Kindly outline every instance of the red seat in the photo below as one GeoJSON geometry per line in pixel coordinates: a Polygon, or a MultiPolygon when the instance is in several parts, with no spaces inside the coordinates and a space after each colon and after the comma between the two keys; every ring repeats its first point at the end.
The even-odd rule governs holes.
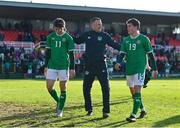
{"type": "Polygon", "coordinates": [[[49,32],[45,30],[33,30],[32,34],[33,32],[33,34],[36,38],[40,38],[41,33],[42,34],[47,36],[49,32]]]}
{"type": "Polygon", "coordinates": [[[170,39],[169,44],[169,45],[174,46],[180,46],[180,40],[170,39]]]}
{"type": "Polygon", "coordinates": [[[1,32],[4,34],[4,41],[17,41],[18,32],[16,31],[5,31],[1,32]]]}

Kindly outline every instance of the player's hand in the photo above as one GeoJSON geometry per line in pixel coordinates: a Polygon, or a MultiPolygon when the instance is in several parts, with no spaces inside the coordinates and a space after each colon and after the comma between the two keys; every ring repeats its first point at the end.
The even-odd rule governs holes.
{"type": "Polygon", "coordinates": [[[152,71],[152,76],[153,78],[157,78],[158,75],[158,71],[156,70],[157,71],[152,71]]]}
{"type": "Polygon", "coordinates": [[[118,55],[119,53],[119,51],[117,50],[113,50],[113,54],[118,55]]]}
{"type": "Polygon", "coordinates": [[[146,68],[149,72],[151,69],[151,68],[148,64],[146,68]]]}
{"type": "Polygon", "coordinates": [[[69,70],[69,77],[72,78],[75,76],[75,70],[69,70]]]}
{"type": "Polygon", "coordinates": [[[115,70],[119,71],[121,66],[119,63],[116,63],[115,66],[115,70]]]}
{"type": "Polygon", "coordinates": [[[48,68],[45,67],[44,70],[44,74],[46,78],[48,68]]]}

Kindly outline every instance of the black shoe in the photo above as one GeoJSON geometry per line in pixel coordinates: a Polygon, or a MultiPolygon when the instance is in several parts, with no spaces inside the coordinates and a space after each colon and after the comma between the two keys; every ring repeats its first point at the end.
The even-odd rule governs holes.
{"type": "Polygon", "coordinates": [[[93,115],[93,112],[91,111],[87,111],[89,112],[85,115],[89,116],[93,115]]]}
{"type": "Polygon", "coordinates": [[[151,79],[151,76],[152,72],[151,71],[146,69],[145,74],[145,76],[143,88],[146,88],[148,83],[151,79]]]}
{"type": "Polygon", "coordinates": [[[109,114],[107,113],[103,113],[103,118],[108,118],[109,116],[109,114]]]}
{"type": "Polygon", "coordinates": [[[143,85],[143,88],[146,88],[147,86],[148,85],[143,85]]]}
{"type": "Polygon", "coordinates": [[[139,118],[144,118],[146,114],[147,115],[148,114],[144,111],[141,111],[139,118]]]}
{"type": "Polygon", "coordinates": [[[131,117],[126,118],[126,121],[131,122],[135,122],[136,121],[136,117],[135,117],[132,115],[129,116],[131,117]]]}

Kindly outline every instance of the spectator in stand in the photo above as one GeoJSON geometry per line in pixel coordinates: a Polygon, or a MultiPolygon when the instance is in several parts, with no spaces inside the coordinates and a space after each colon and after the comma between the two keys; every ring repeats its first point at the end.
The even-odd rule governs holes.
{"type": "Polygon", "coordinates": [[[4,62],[4,53],[3,48],[0,44],[0,63],[4,62]]]}
{"type": "Polygon", "coordinates": [[[7,24],[7,30],[11,30],[12,28],[12,26],[10,22],[7,24]]]}
{"type": "Polygon", "coordinates": [[[165,64],[165,77],[169,77],[169,73],[170,73],[171,66],[168,61],[168,59],[165,64]]]}
{"type": "Polygon", "coordinates": [[[107,69],[109,74],[109,78],[112,79],[113,67],[113,62],[111,58],[107,58],[107,69]]]}
{"type": "Polygon", "coordinates": [[[32,62],[30,61],[29,60],[27,73],[28,78],[32,78],[33,74],[32,69],[33,71],[32,66],[32,62]]]}
{"type": "Polygon", "coordinates": [[[14,47],[12,45],[10,48],[10,54],[13,55],[15,51],[14,47]]]}
{"type": "Polygon", "coordinates": [[[4,35],[1,31],[0,33],[0,41],[3,41],[4,39],[4,35]]]}
{"type": "Polygon", "coordinates": [[[26,33],[25,34],[24,40],[28,42],[32,42],[33,41],[33,37],[31,33],[28,32],[26,33]]]}
{"type": "Polygon", "coordinates": [[[157,37],[155,41],[155,44],[158,45],[159,45],[162,40],[160,32],[159,34],[158,32],[157,37]]]}
{"type": "Polygon", "coordinates": [[[25,51],[24,47],[20,47],[19,49],[20,53],[25,53],[25,51]]]}
{"type": "Polygon", "coordinates": [[[76,75],[79,75],[80,73],[80,60],[81,59],[77,58],[75,60],[75,67],[76,75]]]}
{"type": "Polygon", "coordinates": [[[16,22],[14,25],[15,30],[17,31],[21,31],[20,24],[16,22]]]}
{"type": "Polygon", "coordinates": [[[4,29],[2,25],[0,21],[0,30],[4,30],[4,29]]]}
{"type": "Polygon", "coordinates": [[[121,39],[121,36],[117,33],[112,37],[115,42],[119,43],[121,39]]]}
{"type": "Polygon", "coordinates": [[[9,77],[10,67],[10,63],[7,57],[4,64],[4,66],[5,78],[8,79],[9,77]]]}
{"type": "Polygon", "coordinates": [[[17,41],[23,41],[23,36],[21,32],[18,33],[17,41]]]}
{"type": "Polygon", "coordinates": [[[42,34],[40,36],[40,40],[42,41],[46,41],[46,35],[42,34]]]}
{"type": "Polygon", "coordinates": [[[158,72],[159,72],[158,76],[160,77],[164,77],[165,75],[165,64],[164,60],[158,59],[157,62],[158,72]]]}

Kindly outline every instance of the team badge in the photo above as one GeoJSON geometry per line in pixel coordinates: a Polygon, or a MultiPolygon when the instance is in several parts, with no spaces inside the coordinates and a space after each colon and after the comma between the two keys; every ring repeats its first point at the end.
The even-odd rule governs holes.
{"type": "Polygon", "coordinates": [[[89,37],[88,35],[88,39],[91,39],[90,35],[89,37]]]}
{"type": "Polygon", "coordinates": [[[66,42],[66,38],[62,38],[62,42],[66,42]]]}
{"type": "Polygon", "coordinates": [[[100,36],[98,36],[98,41],[102,41],[102,37],[100,36]]]}
{"type": "Polygon", "coordinates": [[[102,70],[102,73],[105,73],[105,70],[102,70]]]}
{"type": "Polygon", "coordinates": [[[88,75],[89,73],[89,71],[85,71],[85,75],[88,75]]]}
{"type": "Polygon", "coordinates": [[[142,42],[139,40],[138,39],[136,43],[139,44],[142,42]]]}

